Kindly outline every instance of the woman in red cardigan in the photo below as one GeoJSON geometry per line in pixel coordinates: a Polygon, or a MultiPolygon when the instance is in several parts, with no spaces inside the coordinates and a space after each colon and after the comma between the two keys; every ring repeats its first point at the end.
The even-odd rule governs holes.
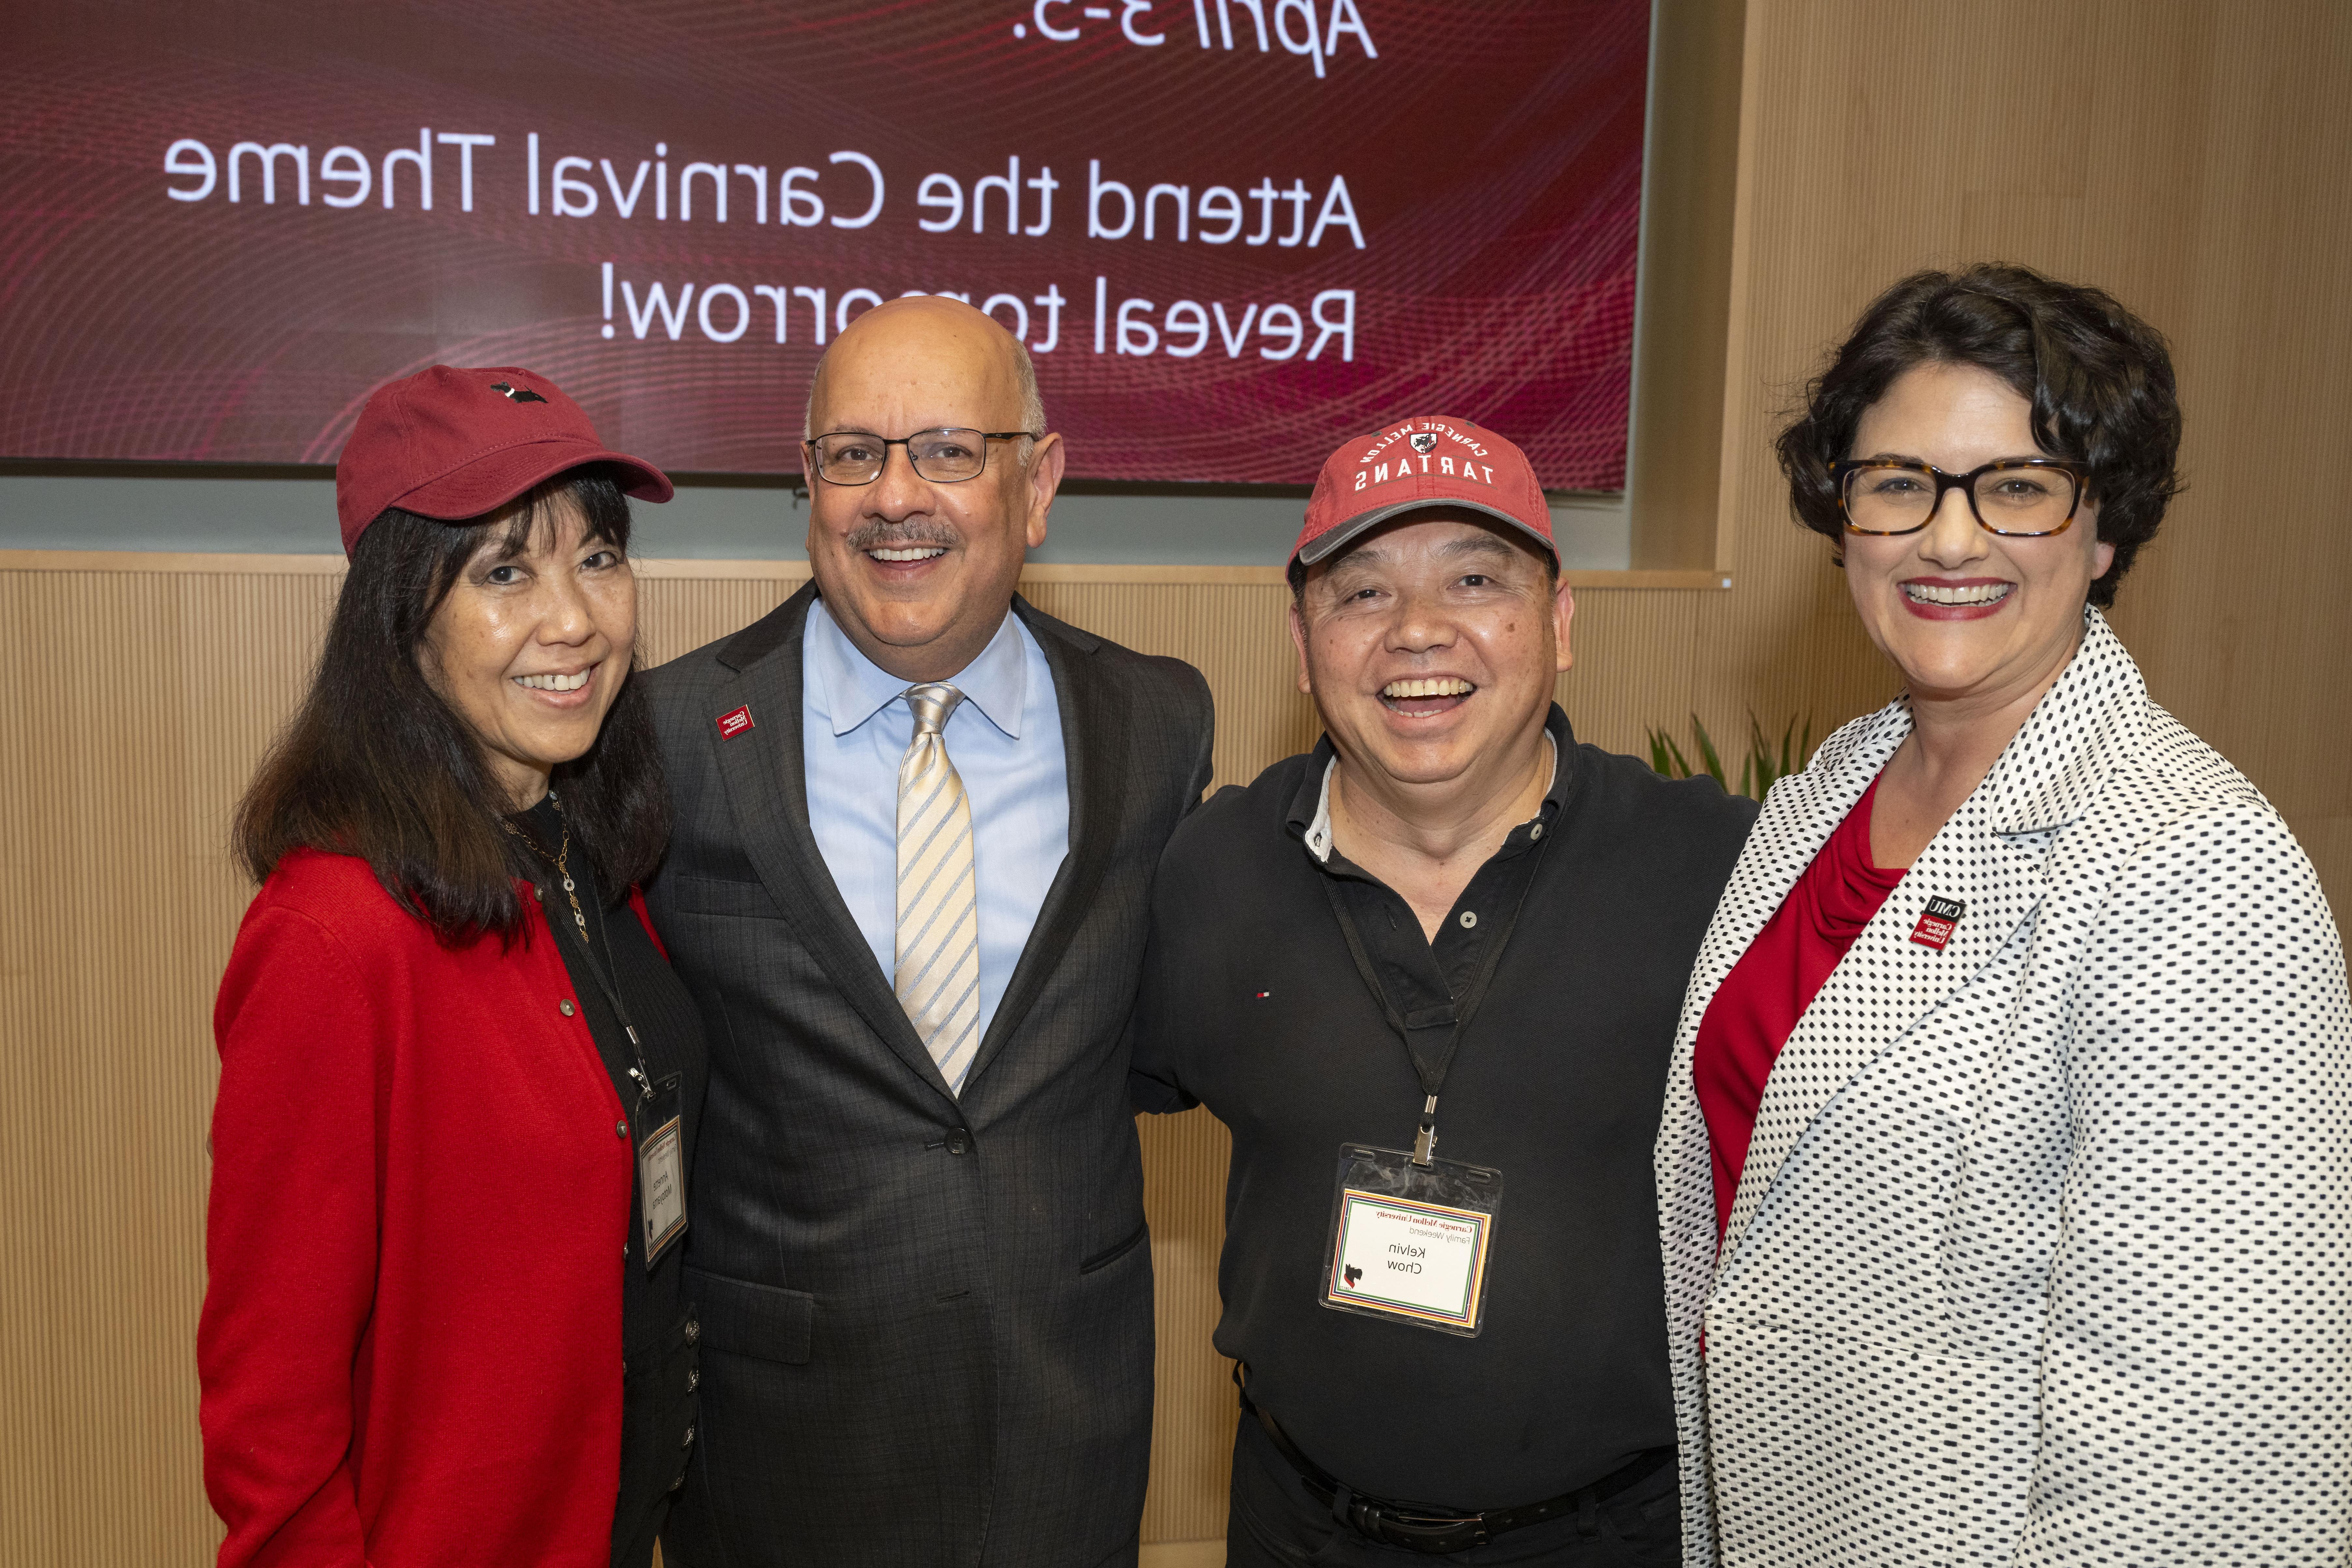
{"type": "Polygon", "coordinates": [[[665,501],[672,489],[658,470],[605,449],[572,400],[531,372],[436,367],[378,391],[360,416],[338,469],[338,507],[351,565],[309,694],[239,806],[236,848],[262,885],[239,931],[215,1007],[222,1074],[214,1121],[207,1291],[198,1342],[206,1489],[227,1530],[220,1563],[441,1568],[458,1563],[645,1566],[694,1442],[697,1324],[678,1284],[685,1184],[705,1066],[700,1025],[633,894],[663,850],[669,814],[648,713],[629,676],[636,635],[626,495],[665,501]]]}

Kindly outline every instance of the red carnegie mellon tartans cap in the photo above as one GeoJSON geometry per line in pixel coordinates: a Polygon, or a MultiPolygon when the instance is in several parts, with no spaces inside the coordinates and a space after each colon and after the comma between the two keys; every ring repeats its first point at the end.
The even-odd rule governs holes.
{"type": "Polygon", "coordinates": [[[1482,512],[1519,530],[1557,560],[1549,505],[1529,462],[1515,444],[1467,420],[1436,415],[1405,419],[1341,446],[1322,467],[1291,559],[1313,565],[1373,527],[1415,510],[1453,505],[1482,512]]]}
{"type": "Polygon", "coordinates": [[[363,406],[336,468],[337,504],[342,541],[348,554],[369,524],[391,506],[445,521],[484,516],[568,468],[594,461],[614,465],[625,493],[657,503],[672,498],[672,482],[652,465],[606,448],[579,405],[544,377],[520,367],[465,368],[436,365],[378,389],[363,406]]]}

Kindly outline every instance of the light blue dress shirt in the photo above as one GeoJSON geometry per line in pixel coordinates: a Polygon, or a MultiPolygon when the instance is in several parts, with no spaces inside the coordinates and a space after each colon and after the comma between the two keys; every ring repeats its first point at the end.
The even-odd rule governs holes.
{"type": "MultiPolygon", "coordinates": [[[[947,681],[965,694],[943,730],[948,753],[966,789],[972,823],[979,928],[980,1030],[984,1037],[1068,847],[1069,801],[1064,733],[1051,669],[1034,635],[1009,610],[999,631],[971,664],[947,681]]],[[[812,603],[803,637],[803,759],[811,826],[826,867],[886,978],[894,977],[897,910],[897,783],[901,757],[912,737],[915,720],[902,695],[911,684],[879,668],[853,645],[820,600],[812,603]]]]}

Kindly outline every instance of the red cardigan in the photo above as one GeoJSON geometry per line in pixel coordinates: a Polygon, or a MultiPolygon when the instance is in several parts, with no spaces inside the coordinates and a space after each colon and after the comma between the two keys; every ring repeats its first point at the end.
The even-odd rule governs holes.
{"type": "Polygon", "coordinates": [[[542,916],[510,950],[493,937],[452,952],[390,899],[360,858],[300,851],[282,861],[246,912],[217,999],[215,1024],[221,1062],[206,1244],[209,1281],[198,1338],[205,1487],[228,1531],[219,1563],[431,1568],[463,1563],[606,1567],[618,1482],[622,1386],[621,1272],[629,1221],[634,1158],[623,1111],[542,916]]]}

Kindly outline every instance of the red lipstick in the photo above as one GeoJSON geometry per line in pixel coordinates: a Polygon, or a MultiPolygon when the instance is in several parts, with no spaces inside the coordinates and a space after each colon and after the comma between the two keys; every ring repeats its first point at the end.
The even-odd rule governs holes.
{"type": "Polygon", "coordinates": [[[2001,610],[2015,595],[2017,584],[2007,579],[1982,577],[1961,579],[1933,577],[1915,577],[1896,584],[1903,605],[1910,614],[1923,619],[1937,621],[1963,621],[1987,618],[2001,610]],[[1915,598],[1909,590],[1914,587],[1946,590],[1998,588],[2007,590],[1997,596],[1960,603],[1940,603],[1915,598]]]}

